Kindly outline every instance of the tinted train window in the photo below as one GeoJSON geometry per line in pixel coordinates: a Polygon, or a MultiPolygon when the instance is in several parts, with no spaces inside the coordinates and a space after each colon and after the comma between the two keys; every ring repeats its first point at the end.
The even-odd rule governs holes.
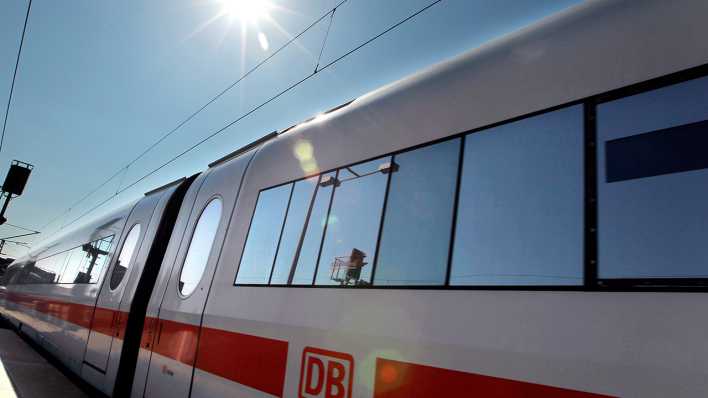
{"type": "Polygon", "coordinates": [[[271,284],[287,284],[293,267],[293,262],[295,258],[298,247],[301,241],[302,233],[310,207],[315,189],[317,185],[318,177],[314,177],[308,179],[295,182],[289,204],[286,219],[280,239],[275,262],[270,280],[271,284]]]}
{"type": "Polygon", "coordinates": [[[124,242],[110,278],[110,289],[113,290],[119,286],[130,266],[133,255],[138,244],[141,230],[140,224],[135,224],[130,230],[124,242]]]}
{"type": "Polygon", "coordinates": [[[60,279],[58,283],[75,283],[80,269],[85,268],[85,264],[89,261],[89,259],[86,254],[88,254],[82,250],[82,247],[78,247],[71,250],[67,253],[67,258],[65,267],[60,279]]]}
{"type": "Polygon", "coordinates": [[[465,139],[464,157],[450,281],[450,285],[565,285],[582,283],[583,201],[583,116],[582,106],[574,106],[468,135],[465,139]]]}
{"type": "Polygon", "coordinates": [[[453,217],[453,210],[460,150],[460,138],[394,156],[394,162],[399,169],[392,174],[386,207],[375,277],[375,285],[443,285],[445,281],[453,217]]]}
{"type": "Polygon", "coordinates": [[[708,245],[706,241],[706,226],[708,218],[708,158],[708,76],[598,105],[597,111],[598,169],[598,215],[599,277],[607,279],[619,278],[708,278],[708,245]]]}
{"type": "Polygon", "coordinates": [[[96,283],[100,277],[102,270],[108,263],[110,250],[113,239],[113,236],[109,236],[92,242],[88,245],[84,245],[82,248],[85,252],[89,260],[86,268],[81,270],[77,279],[81,279],[81,275],[88,275],[88,283],[96,283]]]}
{"type": "Polygon", "coordinates": [[[334,184],[336,173],[333,172],[322,175],[313,200],[312,209],[306,225],[301,248],[295,260],[295,272],[292,280],[292,284],[297,285],[311,285],[314,279],[315,271],[325,225],[327,224],[327,215],[334,184]]]}
{"type": "Polygon", "coordinates": [[[17,272],[13,278],[10,282],[12,284],[23,284],[30,283],[30,271],[34,268],[35,260],[31,260],[23,264],[21,271],[17,272]]]}
{"type": "Polygon", "coordinates": [[[274,262],[279,240],[293,184],[289,184],[262,191],[259,195],[255,211],[253,216],[237,276],[236,282],[247,284],[262,284],[267,283],[274,262]]]}
{"type": "Polygon", "coordinates": [[[339,169],[327,223],[317,271],[316,285],[364,286],[370,284],[384,198],[388,175],[379,171],[380,167],[390,164],[391,158],[387,157],[339,169]]]}
{"type": "Polygon", "coordinates": [[[62,253],[55,255],[38,260],[35,264],[35,266],[31,273],[31,279],[27,282],[32,283],[43,283],[47,284],[51,283],[55,283],[58,279],[66,257],[66,253],[62,253]]]}
{"type": "Polygon", "coordinates": [[[180,275],[179,286],[179,290],[182,295],[186,296],[192,293],[201,279],[209,259],[211,250],[220,222],[222,210],[222,203],[220,199],[216,198],[211,200],[202,212],[195,228],[180,275]]]}
{"type": "Polygon", "coordinates": [[[63,284],[84,283],[96,283],[100,277],[101,271],[107,262],[113,235],[90,242],[78,247],[56,255],[61,265],[61,272],[59,278],[54,282],[63,284]]]}
{"type": "Polygon", "coordinates": [[[0,285],[4,286],[18,283],[18,279],[22,272],[23,268],[23,264],[14,264],[8,267],[0,282],[0,285]]]}
{"type": "Polygon", "coordinates": [[[35,262],[29,262],[23,269],[23,271],[19,278],[19,284],[28,284],[41,283],[41,279],[37,274],[37,270],[35,267],[35,262]]]}

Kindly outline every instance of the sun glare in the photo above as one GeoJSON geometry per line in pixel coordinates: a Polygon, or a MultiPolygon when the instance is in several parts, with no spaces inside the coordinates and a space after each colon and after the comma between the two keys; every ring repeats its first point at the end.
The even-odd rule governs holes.
{"type": "Polygon", "coordinates": [[[240,19],[242,23],[256,23],[269,17],[269,13],[272,7],[272,6],[267,0],[219,0],[222,7],[221,14],[232,18],[236,18],[240,19]]]}

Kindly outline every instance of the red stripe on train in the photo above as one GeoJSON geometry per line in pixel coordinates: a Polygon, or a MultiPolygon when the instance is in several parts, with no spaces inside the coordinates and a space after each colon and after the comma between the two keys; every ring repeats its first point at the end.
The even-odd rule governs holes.
{"type": "Polygon", "coordinates": [[[7,292],[6,297],[7,299],[32,309],[75,324],[81,327],[90,328],[94,307],[86,305],[68,302],[52,300],[48,300],[40,297],[12,292],[7,292]]]}
{"type": "MultiPolygon", "coordinates": [[[[199,332],[199,326],[174,321],[158,319],[158,335],[152,351],[190,366],[194,366],[196,354],[197,337],[199,332]]],[[[149,321],[151,323],[156,321],[149,321]]]]}
{"type": "MultiPolygon", "coordinates": [[[[154,352],[190,366],[196,366],[202,370],[273,395],[283,397],[289,342],[211,328],[203,328],[197,354],[199,326],[147,317],[143,332],[142,347],[149,349],[151,340],[155,339],[153,348],[154,352]]],[[[436,396],[482,396],[490,398],[607,398],[608,396],[446,369],[423,365],[378,358],[376,364],[374,398],[418,398],[436,396]]],[[[6,298],[35,310],[89,329],[94,308],[86,305],[45,299],[29,295],[7,292],[6,298]]],[[[98,307],[93,322],[93,330],[123,339],[127,313],[98,307]]]]}
{"type": "Polygon", "coordinates": [[[96,307],[93,322],[91,325],[92,330],[109,336],[113,336],[113,328],[115,321],[116,311],[106,308],[96,307]]]}
{"type": "Polygon", "coordinates": [[[374,398],[411,398],[476,396],[488,398],[610,398],[608,396],[506,379],[405,362],[386,359],[377,358],[374,392],[374,398]]]}
{"type": "Polygon", "coordinates": [[[283,397],[289,342],[204,327],[202,330],[197,361],[197,367],[202,370],[279,397],[283,397]]]}

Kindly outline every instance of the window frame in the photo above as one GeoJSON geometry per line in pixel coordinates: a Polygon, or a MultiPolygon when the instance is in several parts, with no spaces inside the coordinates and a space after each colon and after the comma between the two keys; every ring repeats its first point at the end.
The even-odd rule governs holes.
{"type": "MultiPolygon", "coordinates": [[[[241,259],[235,262],[233,286],[247,286],[285,288],[364,289],[415,290],[537,291],[614,292],[671,292],[708,293],[708,278],[646,278],[602,279],[598,278],[598,229],[603,226],[598,225],[597,108],[601,104],[634,95],[708,76],[708,63],[598,94],[574,100],[433,140],[395,151],[376,155],[350,164],[340,166],[264,188],[259,190],[258,197],[262,191],[293,183],[308,178],[316,177],[383,157],[390,156],[395,163],[395,155],[457,138],[461,139],[459,164],[457,171],[450,244],[445,285],[408,285],[396,286],[374,284],[381,236],[381,229],[384,223],[392,173],[388,176],[376,246],[372,276],[372,285],[366,286],[315,285],[315,277],[311,285],[277,284],[244,284],[235,282],[241,259]],[[583,253],[582,264],[583,274],[581,285],[450,285],[450,276],[452,253],[456,236],[456,222],[458,215],[459,197],[466,136],[492,128],[578,105],[582,105],[583,147],[579,155],[583,156],[583,196],[582,249],[583,253]]],[[[248,238],[257,200],[252,212],[246,239],[248,238]]]]}
{"type": "MultiPolygon", "coordinates": [[[[60,271],[57,282],[29,283],[19,282],[21,283],[14,283],[11,285],[93,285],[98,283],[98,280],[94,282],[81,283],[67,282],[60,282],[66,268],[66,260],[60,271]]],[[[65,253],[68,253],[83,246],[84,244],[66,249],[44,257],[34,259],[33,261],[22,264],[22,270],[19,272],[24,272],[25,268],[29,265],[35,266],[36,262],[52,257],[65,253]]],[[[114,248],[112,239],[115,239],[115,234],[111,234],[83,243],[85,244],[89,244],[111,238],[111,242],[109,246],[107,255],[109,258],[105,261],[110,262],[113,253],[110,251],[114,248]]]]}
{"type": "MultiPolygon", "coordinates": [[[[181,262],[182,262],[177,279],[176,288],[178,298],[185,300],[192,296],[197,291],[196,287],[187,295],[182,294],[179,284],[186,262],[189,251],[192,246],[194,235],[198,226],[199,222],[208,206],[215,200],[219,200],[221,208],[219,215],[219,219],[209,251],[210,256],[216,242],[217,234],[223,220],[225,205],[224,199],[221,194],[215,193],[206,200],[200,211],[189,236],[189,242],[184,257],[181,262]]],[[[209,255],[205,262],[199,279],[197,282],[197,288],[203,278],[210,258],[209,255]]]]}
{"type": "Polygon", "coordinates": [[[129,228],[124,240],[121,245],[120,250],[117,250],[117,256],[113,265],[110,275],[107,275],[109,291],[114,292],[121,286],[126,277],[126,275],[130,269],[131,264],[129,263],[124,274],[121,277],[121,279],[115,287],[113,287],[111,282],[114,274],[116,272],[118,261],[125,247],[126,242],[131,233],[137,225],[138,229],[138,237],[130,257],[128,261],[132,260],[134,255],[136,255],[140,248],[142,243],[141,238],[143,234],[143,229],[142,225],[138,221],[129,228]]]}
{"type": "MultiPolygon", "coordinates": [[[[237,284],[238,273],[241,269],[244,254],[245,254],[252,227],[255,219],[257,207],[263,192],[280,188],[291,185],[288,195],[287,203],[285,203],[282,222],[281,221],[273,257],[273,261],[271,262],[270,269],[267,273],[267,278],[268,282],[264,284],[259,284],[255,283],[251,285],[270,285],[272,278],[274,267],[277,260],[283,233],[289,212],[295,185],[298,182],[305,179],[300,179],[268,188],[259,191],[257,197],[250,221],[247,235],[243,245],[241,254],[234,279],[234,284],[237,284]]],[[[316,193],[317,186],[312,194],[316,193]]],[[[319,177],[317,182],[319,185],[319,177]]],[[[238,283],[239,285],[243,285],[242,283],[238,283]]]]}

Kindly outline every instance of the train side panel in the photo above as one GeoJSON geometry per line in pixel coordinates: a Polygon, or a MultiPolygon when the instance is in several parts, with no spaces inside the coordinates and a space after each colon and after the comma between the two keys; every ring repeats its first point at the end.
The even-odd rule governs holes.
{"type": "Polygon", "coordinates": [[[161,263],[160,270],[156,280],[147,306],[146,313],[132,386],[131,397],[142,397],[144,392],[151,358],[158,328],[157,320],[161,303],[180,253],[180,249],[183,244],[184,236],[190,223],[191,215],[194,210],[194,204],[200,189],[206,178],[206,174],[202,172],[190,186],[179,209],[179,213],[161,263]]]}
{"type": "Polygon", "coordinates": [[[164,216],[167,204],[174,196],[183,194],[177,192],[179,186],[182,182],[174,186],[148,195],[139,202],[140,207],[136,206],[127,223],[126,233],[129,238],[132,228],[140,228],[145,232],[138,240],[141,244],[135,244],[133,248],[127,247],[130,242],[124,241],[118,256],[114,259],[108,283],[104,285],[98,300],[103,310],[110,310],[115,314],[113,332],[108,336],[99,331],[95,336],[104,340],[103,345],[99,347],[101,355],[105,357],[105,373],[98,372],[86,363],[83,369],[84,374],[87,379],[95,380],[93,384],[108,395],[113,393],[119,366],[122,360],[123,342],[126,336],[126,329],[129,320],[132,301],[135,296],[137,286],[144,273],[147,258],[156,242],[155,238],[164,216]],[[123,264],[127,271],[117,269],[120,258],[128,249],[134,252],[132,259],[125,256],[131,263],[123,264]]]}
{"type": "MultiPolygon", "coordinates": [[[[220,259],[203,322],[192,391],[194,398],[233,395],[252,397],[324,396],[323,388],[331,388],[332,395],[344,388],[353,397],[411,397],[412,385],[431,396],[427,386],[441,384],[451,389],[438,391],[438,396],[460,395],[474,391],[508,391],[509,396],[645,397],[700,396],[706,391],[706,344],[697,332],[706,328],[705,320],[689,315],[706,304],[702,295],[671,293],[556,292],[488,291],[428,289],[373,289],[351,290],[322,286],[316,288],[234,285],[251,220],[263,190],[308,176],[312,171],[297,149],[306,144],[318,170],[327,171],[521,116],[708,63],[708,45],[700,38],[708,34],[708,3],[696,1],[666,2],[597,1],[582,5],[414,77],[368,95],[339,110],[283,134],[260,150],[249,167],[220,259]],[[671,314],[670,327],[663,325],[657,314],[671,314]]],[[[577,215],[582,219],[582,198],[578,199],[577,215]]],[[[576,123],[582,131],[584,117],[581,113],[576,123]]],[[[582,193],[583,181],[581,176],[576,183],[582,193]]]]}
{"type": "Polygon", "coordinates": [[[155,291],[162,294],[158,317],[155,321],[155,338],[146,379],[145,396],[189,397],[192,378],[192,371],[196,357],[196,350],[203,311],[210,289],[214,272],[239,191],[244,173],[255,151],[253,150],[227,162],[228,167],[213,167],[208,171],[196,197],[186,230],[172,269],[172,273],[164,290],[155,291]]]}
{"type": "MultiPolygon", "coordinates": [[[[88,329],[91,323],[98,293],[108,266],[104,263],[91,283],[54,283],[10,284],[6,286],[3,315],[12,320],[13,324],[59,359],[70,369],[79,374],[88,338],[88,329]]],[[[55,247],[54,251],[71,253],[80,258],[78,245],[106,237],[112,237],[120,234],[129,211],[128,207],[108,217],[104,217],[90,225],[57,240],[49,247],[55,247]]],[[[77,264],[67,261],[63,266],[76,274],[87,263],[77,264]]],[[[18,259],[18,262],[34,265],[35,258],[18,259]]],[[[115,250],[115,245],[110,245],[109,258],[115,250]]]]}
{"type": "MultiPolygon", "coordinates": [[[[124,350],[123,339],[132,330],[126,330],[133,299],[138,285],[141,280],[148,256],[162,258],[165,242],[162,249],[154,249],[155,237],[159,229],[163,240],[168,239],[184,194],[192,179],[177,182],[153,191],[135,205],[137,212],[131,206],[118,213],[111,214],[88,226],[62,236],[48,247],[64,254],[63,247],[82,253],[86,250],[98,250],[91,245],[75,246],[79,242],[85,242],[98,236],[109,234],[113,238],[109,252],[100,247],[98,256],[104,260],[99,277],[89,283],[56,283],[10,284],[4,287],[3,315],[15,321],[29,337],[36,341],[88,382],[108,395],[112,395],[115,380],[124,350]],[[125,248],[129,229],[126,225],[132,226],[139,222],[144,230],[136,240],[133,255],[121,259],[122,272],[115,272],[121,251],[125,248]],[[89,366],[84,355],[97,355],[99,337],[104,339],[105,372],[89,366]],[[114,306],[103,302],[96,306],[100,292],[112,292],[125,290],[114,306]],[[162,222],[168,202],[176,208],[167,223],[162,222]]],[[[75,264],[68,261],[58,268],[58,281],[72,269],[77,279],[88,278],[80,272],[86,268],[86,263],[75,264]]],[[[29,259],[20,259],[31,264],[43,256],[40,252],[29,259]]],[[[38,250],[55,253],[50,249],[40,246],[38,250]]],[[[135,350],[139,343],[139,329],[135,350]]]]}

